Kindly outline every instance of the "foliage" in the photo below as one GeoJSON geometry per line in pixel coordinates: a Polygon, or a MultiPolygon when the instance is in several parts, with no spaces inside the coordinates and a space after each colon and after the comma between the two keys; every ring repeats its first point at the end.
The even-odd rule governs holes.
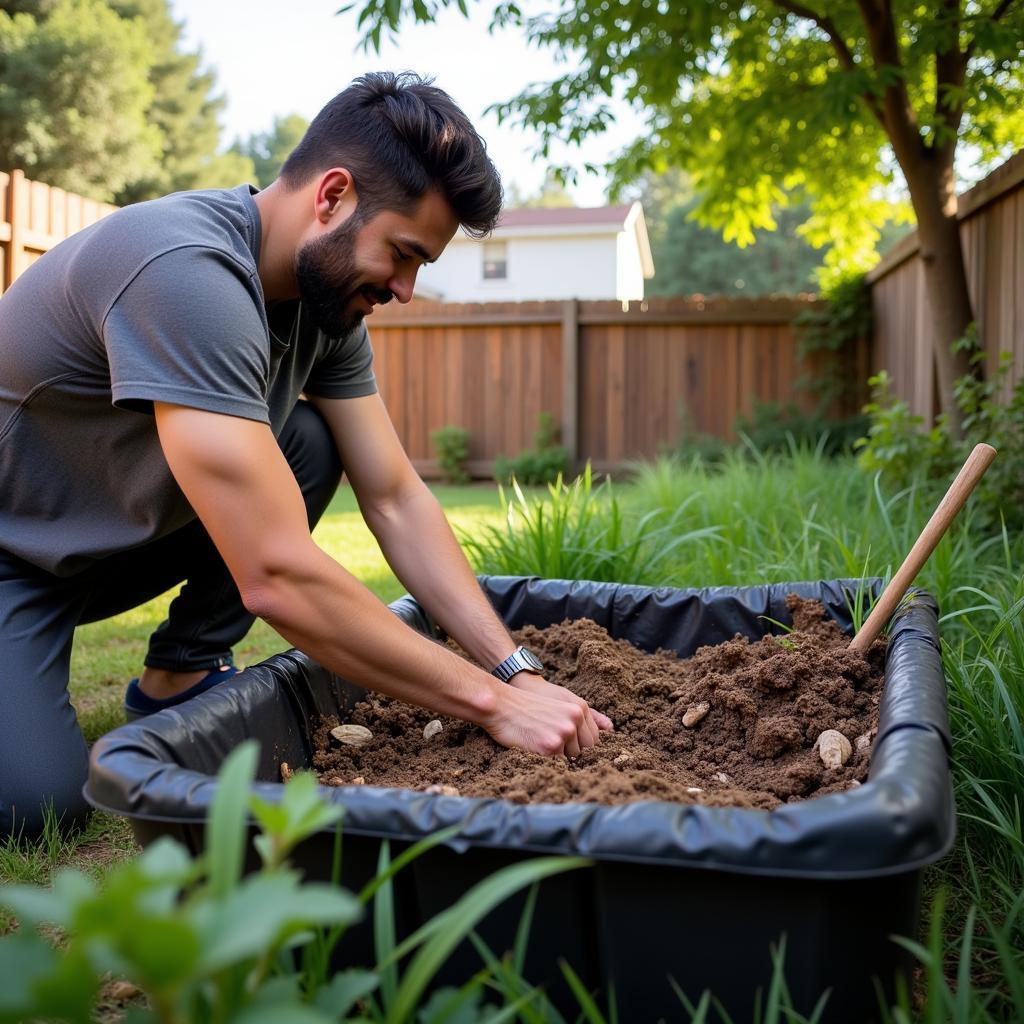
{"type": "Polygon", "coordinates": [[[213,95],[214,74],[199,69],[199,54],[182,52],[182,27],[172,19],[168,0],[29,0],[14,4],[0,4],[0,145],[7,169],[21,166],[31,177],[95,198],[124,204],[182,189],[233,185],[252,176],[252,164],[243,157],[217,152],[220,130],[217,119],[224,102],[213,95]]]}
{"type": "Polygon", "coordinates": [[[908,401],[892,397],[891,380],[887,371],[883,370],[870,378],[871,400],[863,407],[871,422],[867,434],[854,446],[860,449],[859,464],[868,472],[880,472],[891,483],[898,486],[908,483],[918,474],[947,476],[955,458],[946,420],[940,416],[930,430],[922,430],[925,418],[911,412],[908,401]]]}
{"type": "MultiPolygon", "coordinates": [[[[751,244],[758,228],[774,228],[776,208],[808,200],[814,212],[799,230],[812,246],[829,246],[828,266],[863,270],[872,264],[880,226],[890,215],[894,166],[885,148],[896,134],[896,159],[925,154],[958,138],[985,160],[999,159],[1024,131],[1022,69],[1024,9],[1008,3],[963,11],[959,3],[928,7],[893,6],[892,50],[880,49],[874,33],[889,28],[883,16],[867,23],[853,0],[818,6],[733,0],[712,4],[592,4],[582,0],[564,0],[556,9],[530,14],[508,0],[495,4],[494,24],[519,27],[535,45],[573,54],[579,59],[554,81],[534,84],[497,108],[498,115],[539,129],[543,155],[555,139],[574,143],[603,130],[614,120],[613,96],[631,107],[638,121],[638,139],[607,165],[619,183],[630,184],[648,169],[685,168],[700,199],[699,220],[742,245],[751,244]],[[905,95],[906,120],[885,116],[882,100],[905,95]]],[[[358,9],[364,46],[379,48],[383,32],[395,33],[404,21],[429,22],[441,8],[458,5],[465,11],[467,0],[358,0],[342,10],[358,9]]]]}
{"type": "Polygon", "coordinates": [[[470,434],[468,430],[454,425],[448,425],[431,432],[431,439],[438,456],[438,462],[442,470],[444,482],[452,484],[462,484],[468,482],[470,477],[466,469],[466,461],[469,455],[470,434]]]}
{"type": "MultiPolygon", "coordinates": [[[[813,247],[796,233],[796,228],[810,213],[804,204],[791,209],[782,207],[774,211],[777,230],[757,229],[750,245],[744,248],[723,239],[720,232],[700,224],[693,215],[700,201],[694,197],[666,212],[663,229],[651,232],[651,244],[656,273],[646,289],[650,296],[693,295],[741,295],[798,294],[815,290],[815,271],[822,259],[821,250],[813,247]]],[[[650,222],[655,218],[644,208],[650,222]]]]}
{"type": "Polygon", "coordinates": [[[502,484],[507,484],[514,478],[524,485],[550,484],[568,471],[568,451],[557,443],[559,429],[552,415],[547,412],[541,412],[538,417],[538,426],[533,447],[512,458],[499,457],[495,461],[495,479],[502,484]]]}
{"type": "MultiPolygon", "coordinates": [[[[991,444],[1000,453],[975,490],[991,525],[998,526],[1001,518],[1012,531],[1024,527],[1024,377],[1009,387],[1014,361],[1009,353],[1001,353],[995,372],[983,381],[973,374],[958,379],[955,388],[956,404],[961,413],[964,437],[955,439],[946,416],[939,415],[931,429],[924,429],[923,417],[911,413],[907,402],[891,396],[889,375],[884,371],[871,378],[872,400],[865,407],[870,423],[866,436],[858,442],[861,464],[866,470],[879,472],[894,486],[905,486],[915,478],[948,483],[974,446],[980,442],[991,444]]],[[[978,349],[974,328],[961,343],[972,352],[972,363],[983,361],[984,353],[978,349]]]]}
{"type": "MultiPolygon", "coordinates": [[[[337,844],[332,883],[305,882],[286,859],[303,839],[338,822],[342,808],[321,801],[312,776],[301,772],[290,780],[277,804],[249,795],[257,758],[256,743],[249,741],[234,751],[223,766],[207,829],[206,852],[197,859],[169,837],[153,842],[140,857],[114,868],[101,887],[83,873],[67,870],[57,873],[50,890],[28,885],[0,886],[0,905],[11,908],[22,928],[0,939],[0,1021],[16,1022],[31,1017],[87,1024],[105,974],[129,979],[146,993],[150,1009],[132,1009],[132,1022],[232,1021],[241,1024],[285,1019],[296,1024],[327,1024],[341,1020],[411,1022],[438,968],[490,910],[513,893],[550,875],[585,865],[582,858],[541,858],[515,864],[482,880],[455,903],[402,942],[394,942],[391,877],[417,856],[452,835],[452,830],[421,842],[392,862],[387,841],[382,843],[377,876],[356,896],[337,886],[341,844],[337,844]],[[373,900],[379,961],[373,970],[353,968],[331,975],[331,953],[346,930],[373,900]],[[254,843],[262,861],[261,870],[243,877],[248,812],[262,828],[254,843]],[[59,951],[36,930],[55,926],[68,934],[59,951]]],[[[486,980],[486,971],[458,991],[441,990],[432,1002],[468,1002],[486,980]]],[[[527,989],[520,1006],[536,994],[527,989]]]]}
{"type": "Polygon", "coordinates": [[[851,453],[855,442],[862,437],[868,424],[864,415],[831,419],[819,414],[807,414],[793,403],[786,404],[757,402],[751,417],[737,416],[736,429],[759,453],[785,453],[797,448],[816,449],[828,457],[851,453]]]}
{"type": "Polygon", "coordinates": [[[225,105],[224,99],[214,94],[216,79],[214,72],[200,68],[200,53],[183,51],[183,26],[174,20],[168,0],[108,0],[109,6],[123,19],[134,20],[143,26],[153,49],[148,75],[154,91],[154,98],[147,112],[147,118],[160,134],[159,163],[154,173],[134,179],[116,197],[117,203],[126,204],[186,189],[234,186],[253,177],[249,161],[235,154],[218,152],[220,137],[219,117],[225,105]]]}
{"type": "Polygon", "coordinates": [[[804,390],[817,396],[820,408],[825,409],[837,404],[844,408],[863,399],[861,380],[851,370],[856,364],[857,347],[871,336],[873,318],[870,287],[864,275],[857,274],[837,279],[823,297],[824,301],[821,306],[807,310],[798,315],[794,322],[798,337],[798,351],[801,358],[813,359],[821,353],[825,358],[816,368],[815,373],[798,382],[804,390]]]}
{"type": "Polygon", "coordinates": [[[263,189],[276,179],[286,158],[301,140],[308,127],[307,119],[297,114],[276,117],[268,131],[251,135],[247,140],[236,142],[230,152],[251,160],[254,170],[254,182],[263,189]]]}
{"type": "Polygon", "coordinates": [[[148,112],[154,100],[154,88],[147,76],[154,54],[141,23],[121,19],[103,0],[55,0],[48,16],[37,19],[30,13],[9,14],[0,10],[0,145],[4,169],[23,168],[30,176],[96,199],[109,201],[132,180],[157,172],[161,138],[158,128],[148,122],[148,112]]]}
{"type": "Polygon", "coordinates": [[[608,477],[595,490],[589,463],[583,474],[567,485],[560,477],[547,487],[547,496],[528,497],[514,478],[512,499],[501,493],[506,515],[505,528],[487,526],[476,534],[459,538],[478,572],[500,574],[535,575],[552,578],[626,582],[669,582],[661,568],[676,549],[716,537],[717,529],[713,526],[691,531],[679,531],[679,525],[686,513],[687,501],[667,514],[658,510],[631,520],[624,514],[608,477]]]}

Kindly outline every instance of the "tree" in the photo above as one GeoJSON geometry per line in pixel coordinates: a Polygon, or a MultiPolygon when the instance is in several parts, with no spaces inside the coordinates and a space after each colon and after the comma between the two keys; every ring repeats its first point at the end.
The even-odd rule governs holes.
{"type": "Polygon", "coordinates": [[[182,25],[172,19],[168,0],[108,0],[108,4],[122,19],[140,22],[151,44],[154,53],[147,73],[155,94],[147,113],[150,123],[159,131],[161,139],[159,162],[154,172],[131,181],[115,198],[120,203],[130,203],[185,189],[231,186],[253,177],[251,164],[234,154],[218,152],[221,131],[218,119],[224,107],[224,98],[214,93],[216,78],[214,73],[200,69],[200,54],[182,51],[182,25]]]}
{"type": "Polygon", "coordinates": [[[96,198],[128,203],[182,189],[236,184],[253,176],[252,163],[236,154],[219,153],[221,98],[214,95],[215,75],[199,69],[199,55],[182,52],[182,27],[172,19],[167,0],[16,0],[0,3],[0,148],[7,169],[18,165],[33,177],[96,198]]]}
{"type": "Polygon", "coordinates": [[[754,243],[742,248],[723,239],[720,231],[700,225],[693,214],[699,202],[686,175],[675,169],[662,174],[645,173],[635,187],[629,189],[629,198],[637,198],[643,206],[656,274],[646,289],[649,296],[794,294],[816,291],[816,274],[821,265],[823,252],[811,246],[795,230],[810,213],[805,205],[776,209],[777,231],[756,230],[754,243]]]}
{"type": "Polygon", "coordinates": [[[132,179],[155,171],[159,150],[159,133],[145,118],[154,93],[146,75],[152,51],[140,25],[120,19],[102,0],[56,0],[47,16],[37,19],[33,14],[0,12],[0,152],[7,169],[19,166],[41,180],[107,202],[132,179]]]}
{"type": "Polygon", "coordinates": [[[821,264],[822,252],[810,245],[794,231],[809,212],[803,205],[774,211],[777,231],[758,229],[754,234],[754,243],[742,248],[723,239],[720,232],[699,224],[691,215],[699,201],[695,198],[670,210],[662,229],[650,239],[657,273],[647,289],[650,296],[687,294],[754,295],[807,293],[815,290],[815,272],[821,264]]]}
{"type": "MultiPolygon", "coordinates": [[[[639,139],[609,163],[618,183],[634,180],[643,170],[686,167],[700,196],[699,217],[731,238],[749,243],[756,228],[773,228],[773,206],[807,199],[814,211],[802,228],[810,243],[830,245],[829,265],[864,266],[871,259],[889,204],[885,192],[901,170],[916,218],[936,343],[935,356],[943,411],[957,422],[953,381],[971,370],[967,351],[953,349],[973,318],[956,215],[955,164],[958,148],[972,146],[985,162],[1002,158],[1021,139],[1024,126],[1024,3],[1020,0],[940,0],[928,5],[892,0],[719,0],[702,3],[652,3],[647,0],[562,0],[557,12],[527,17],[512,0],[503,0],[495,10],[494,23],[522,27],[533,43],[576,52],[581,65],[550,83],[530,87],[497,108],[498,114],[540,129],[542,154],[554,138],[576,141],[607,126],[613,117],[610,99],[619,94],[644,122],[639,139]]],[[[378,48],[383,30],[395,32],[403,20],[429,21],[454,2],[465,11],[466,0],[357,0],[365,43],[378,48]]]]}
{"type": "Polygon", "coordinates": [[[289,115],[275,118],[270,131],[253,134],[247,140],[237,142],[231,151],[251,160],[254,170],[256,184],[263,188],[270,184],[277,176],[286,158],[297,145],[307,130],[309,124],[303,116],[294,113],[289,115]]]}

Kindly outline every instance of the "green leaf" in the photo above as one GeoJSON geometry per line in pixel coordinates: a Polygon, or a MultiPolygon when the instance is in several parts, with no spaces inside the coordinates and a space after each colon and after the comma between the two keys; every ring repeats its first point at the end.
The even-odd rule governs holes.
{"type": "Polygon", "coordinates": [[[429,936],[404,973],[394,1004],[388,1012],[387,1019],[393,1022],[404,1021],[412,1012],[433,977],[452,951],[493,908],[523,887],[555,874],[589,865],[591,861],[576,857],[542,857],[509,866],[481,881],[447,911],[439,915],[391,953],[390,961],[394,961],[422,942],[425,934],[429,936]]]}
{"type": "Polygon", "coordinates": [[[565,960],[560,960],[559,965],[581,1009],[583,1015],[588,1024],[607,1024],[590,993],[586,990],[581,980],[569,964],[565,960]]]}
{"type": "Polygon", "coordinates": [[[375,889],[373,912],[374,924],[374,945],[378,963],[377,972],[380,978],[381,999],[386,1013],[390,1014],[396,999],[398,983],[398,972],[393,955],[396,940],[395,935],[392,877],[390,870],[390,842],[383,840],[380,847],[376,874],[384,879],[375,889]]]}
{"type": "Polygon", "coordinates": [[[392,878],[405,866],[432,848],[445,842],[462,832],[462,825],[456,825],[439,831],[412,845],[392,860],[389,859],[386,865],[378,864],[378,871],[374,878],[366,884],[359,894],[359,898],[362,903],[368,903],[379,887],[392,878]]]}
{"type": "Polygon", "coordinates": [[[214,972],[263,953],[295,932],[311,926],[354,922],[362,915],[362,907],[353,895],[328,885],[312,883],[300,886],[297,872],[279,869],[271,874],[260,874],[247,879],[225,898],[214,903],[204,903],[191,908],[192,919],[202,938],[203,966],[209,972],[214,972]]]}
{"type": "Polygon", "coordinates": [[[58,959],[53,970],[43,979],[37,979],[33,986],[36,997],[33,1015],[81,1024],[89,1024],[92,1019],[91,1009],[100,986],[100,978],[85,949],[79,944],[73,944],[58,959]]]}
{"type": "Polygon", "coordinates": [[[0,1021],[20,1022],[32,1015],[37,1006],[34,991],[38,983],[53,972],[57,963],[57,954],[51,946],[34,934],[20,933],[0,938],[0,1021]]]}
{"type": "Polygon", "coordinates": [[[188,980],[199,960],[201,949],[200,940],[190,922],[174,918],[138,918],[134,927],[119,936],[118,949],[125,960],[132,965],[140,983],[145,987],[157,989],[188,980]]]}
{"type": "Polygon", "coordinates": [[[316,1006],[332,1013],[336,1020],[344,1018],[358,1001],[372,994],[378,988],[379,976],[372,972],[358,969],[353,969],[337,973],[327,985],[317,991],[314,1000],[316,1006]]]}
{"type": "Polygon", "coordinates": [[[269,837],[256,844],[265,864],[280,862],[293,848],[310,835],[336,824],[342,817],[345,809],[340,805],[335,805],[326,800],[313,775],[304,771],[293,776],[285,786],[279,803],[270,803],[254,795],[249,800],[254,815],[269,837]]]}
{"type": "Polygon", "coordinates": [[[476,1024],[480,1021],[481,1001],[483,996],[482,987],[485,975],[479,974],[460,988],[446,987],[435,990],[417,1013],[418,1024],[476,1024]]]}
{"type": "Polygon", "coordinates": [[[229,1019],[229,1024],[294,1024],[337,1024],[338,1017],[298,1001],[288,1003],[273,1003],[263,1006],[258,1005],[248,1007],[232,1015],[229,1019]]]}
{"type": "Polygon", "coordinates": [[[237,747],[229,756],[219,772],[217,787],[206,828],[206,845],[211,892],[216,896],[224,896],[236,886],[242,873],[246,835],[248,795],[256,770],[258,747],[255,741],[250,740],[237,747]]]}

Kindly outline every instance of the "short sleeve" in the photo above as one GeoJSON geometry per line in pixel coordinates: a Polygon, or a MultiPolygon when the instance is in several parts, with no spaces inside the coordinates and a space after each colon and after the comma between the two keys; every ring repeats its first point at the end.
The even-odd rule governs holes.
{"type": "Polygon", "coordinates": [[[259,284],[252,271],[226,252],[190,245],[164,253],[147,263],[117,297],[104,319],[103,338],[109,361],[113,405],[151,413],[153,401],[173,403],[268,423],[269,338],[260,300],[259,284]]]}
{"type": "Polygon", "coordinates": [[[319,339],[322,345],[321,353],[313,367],[303,390],[310,395],[326,398],[349,398],[362,397],[376,393],[378,389],[373,368],[373,352],[365,322],[342,338],[328,339],[321,334],[319,339]]]}

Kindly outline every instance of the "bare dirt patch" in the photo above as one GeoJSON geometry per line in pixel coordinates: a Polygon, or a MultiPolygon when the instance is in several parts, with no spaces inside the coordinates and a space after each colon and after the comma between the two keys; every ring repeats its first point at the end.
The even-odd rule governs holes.
{"type": "Polygon", "coordinates": [[[795,620],[793,633],[750,641],[740,636],[681,659],[672,652],[645,653],[584,618],[541,629],[527,626],[514,636],[542,657],[549,679],[574,691],[613,720],[616,730],[576,759],[551,759],[498,746],[483,730],[456,719],[441,718],[442,731],[426,739],[423,730],[437,715],[379,695],[359,703],[345,724],[364,726],[374,735],[360,746],[340,745],[329,736],[338,719],[326,719],[314,735],[314,768],[324,784],[391,786],[528,802],[590,801],[611,804],[651,800],[771,809],[783,803],[851,788],[866,779],[870,754],[866,739],[875,731],[883,678],[884,644],[878,641],[865,656],[847,649],[849,641],[819,603],[791,595],[787,602],[795,620]],[[814,746],[820,734],[829,729],[840,731],[852,744],[853,753],[842,767],[826,768],[814,746]]]}

